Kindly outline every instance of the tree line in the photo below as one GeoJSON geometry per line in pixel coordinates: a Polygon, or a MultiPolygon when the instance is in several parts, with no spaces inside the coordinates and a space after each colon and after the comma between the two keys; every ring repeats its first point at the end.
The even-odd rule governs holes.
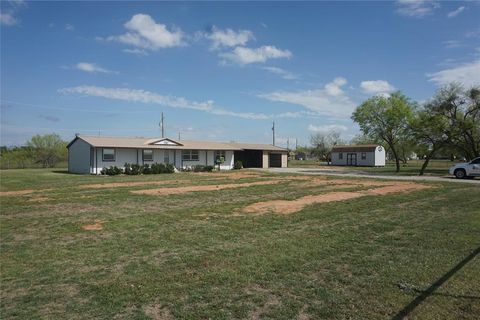
{"type": "Polygon", "coordinates": [[[28,168],[41,167],[45,168],[54,167],[60,164],[65,166],[68,155],[66,147],[68,142],[62,140],[60,136],[56,134],[47,134],[45,135],[35,135],[28,141],[25,146],[9,148],[5,146],[0,147],[0,165],[1,169],[28,168]]]}
{"type": "MultiPolygon", "coordinates": [[[[386,96],[380,95],[369,98],[356,108],[352,115],[351,119],[359,125],[362,135],[354,138],[350,143],[355,144],[375,143],[384,145],[388,153],[395,162],[396,172],[400,172],[401,162],[406,162],[413,151],[423,159],[423,164],[420,170],[422,176],[432,158],[449,155],[450,159],[461,158],[468,160],[480,156],[480,87],[476,86],[467,89],[457,83],[453,83],[438,90],[434,96],[426,102],[422,104],[417,103],[398,91],[386,96]]],[[[327,134],[315,134],[311,136],[312,153],[320,159],[328,161],[331,150],[335,145],[346,144],[341,140],[339,132],[331,132],[327,134]]]]}

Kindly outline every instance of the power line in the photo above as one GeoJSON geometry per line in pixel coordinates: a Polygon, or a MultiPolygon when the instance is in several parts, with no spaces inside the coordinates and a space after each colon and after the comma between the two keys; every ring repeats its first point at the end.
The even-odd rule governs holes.
{"type": "Polygon", "coordinates": [[[113,110],[109,111],[105,110],[91,109],[66,108],[64,107],[50,106],[34,104],[19,102],[8,100],[2,100],[1,102],[2,106],[5,103],[9,103],[16,106],[21,107],[32,107],[45,109],[58,110],[77,112],[110,113],[136,114],[149,113],[155,113],[158,112],[153,110],[139,111],[125,111],[119,110],[121,111],[113,110]]]}

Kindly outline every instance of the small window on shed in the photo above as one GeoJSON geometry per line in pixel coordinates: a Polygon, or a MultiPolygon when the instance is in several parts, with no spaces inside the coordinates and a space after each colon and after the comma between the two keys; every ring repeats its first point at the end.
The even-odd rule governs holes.
{"type": "Polygon", "coordinates": [[[103,152],[102,157],[103,161],[115,161],[115,149],[103,149],[103,152]]]}
{"type": "Polygon", "coordinates": [[[361,159],[364,160],[366,159],[366,152],[362,152],[361,155],[361,159]]]}
{"type": "Polygon", "coordinates": [[[143,149],[143,160],[146,161],[153,161],[153,150],[151,149],[143,149]]]}
{"type": "Polygon", "coordinates": [[[339,153],[339,157],[338,155],[339,159],[343,159],[343,153],[339,153]]]}

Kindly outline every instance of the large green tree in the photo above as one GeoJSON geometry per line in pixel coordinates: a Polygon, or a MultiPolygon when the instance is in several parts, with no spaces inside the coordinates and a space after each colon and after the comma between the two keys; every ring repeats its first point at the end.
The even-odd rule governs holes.
{"type": "Polygon", "coordinates": [[[425,151],[424,162],[418,174],[423,175],[431,159],[440,151],[448,146],[449,140],[446,132],[448,129],[448,123],[445,117],[434,113],[429,112],[427,108],[417,111],[410,122],[411,136],[416,142],[419,147],[423,146],[425,151]]]}
{"type": "Polygon", "coordinates": [[[467,159],[471,159],[480,155],[480,86],[475,86],[467,90],[461,85],[457,83],[453,83],[440,89],[432,99],[425,106],[426,111],[432,115],[443,118],[448,124],[445,130],[450,146],[456,149],[467,159]]]}
{"type": "Polygon", "coordinates": [[[60,135],[54,134],[48,134],[44,135],[36,135],[32,137],[30,141],[27,142],[27,146],[32,150],[33,156],[36,162],[41,163],[43,167],[52,167],[59,161],[66,158],[67,152],[66,147],[67,143],[61,139],[60,135]]]}
{"type": "Polygon", "coordinates": [[[310,138],[310,142],[312,147],[312,154],[316,156],[320,160],[325,160],[328,162],[330,162],[331,151],[334,146],[344,143],[340,136],[340,132],[332,131],[327,133],[320,133],[312,134],[310,138]]]}
{"type": "Polygon", "coordinates": [[[353,113],[352,118],[355,122],[359,124],[360,128],[364,135],[374,140],[381,140],[387,144],[395,159],[396,165],[396,171],[400,172],[400,146],[408,141],[408,125],[413,115],[414,104],[404,95],[400,92],[396,92],[388,96],[375,96],[370,98],[361,104],[353,113]]]}

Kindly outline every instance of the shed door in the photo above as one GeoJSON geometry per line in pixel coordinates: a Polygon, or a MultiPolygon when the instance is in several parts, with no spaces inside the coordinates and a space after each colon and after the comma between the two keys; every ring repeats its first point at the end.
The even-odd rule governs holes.
{"type": "Polygon", "coordinates": [[[358,165],[357,164],[357,154],[355,153],[348,153],[347,156],[347,165],[354,166],[358,165]]]}

